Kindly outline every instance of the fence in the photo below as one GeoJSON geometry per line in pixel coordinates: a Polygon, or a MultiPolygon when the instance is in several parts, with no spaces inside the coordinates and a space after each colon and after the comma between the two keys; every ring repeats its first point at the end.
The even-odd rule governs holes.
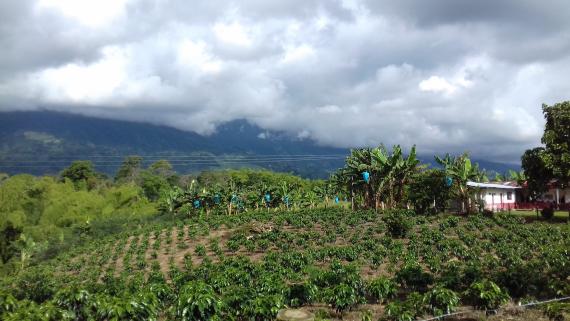
{"type": "MultiPolygon", "coordinates": [[[[545,304],[549,303],[562,301],[570,299],[570,297],[563,297],[561,298],[557,298],[541,301],[530,302],[525,304],[521,304],[519,303],[518,307],[524,308],[537,305],[545,304]]],[[[441,320],[447,317],[460,315],[470,313],[471,313],[478,310],[472,310],[460,311],[458,312],[450,313],[430,318],[426,319],[418,320],[421,321],[426,321],[441,320]]],[[[506,308],[497,308],[499,309],[491,310],[486,310],[487,313],[495,313],[506,308]]]]}

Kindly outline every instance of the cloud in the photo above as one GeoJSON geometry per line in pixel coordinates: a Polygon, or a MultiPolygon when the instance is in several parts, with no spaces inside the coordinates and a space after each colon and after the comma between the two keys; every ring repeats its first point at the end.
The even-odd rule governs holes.
{"type": "Polygon", "coordinates": [[[216,0],[189,3],[181,0],[124,0],[118,1],[68,0],[0,1],[0,110],[45,108],[110,118],[152,122],[205,134],[211,133],[223,122],[244,118],[268,130],[283,130],[303,139],[312,138],[322,144],[345,147],[400,143],[408,147],[417,143],[420,152],[434,153],[470,151],[478,156],[507,161],[517,161],[524,149],[539,144],[543,126],[540,104],[567,100],[570,87],[566,78],[570,68],[570,20],[566,18],[570,5],[567,1],[555,0],[547,4],[526,0],[460,2],[451,0],[437,0],[421,5],[409,0],[393,1],[343,0],[336,1],[295,0],[276,3],[258,0],[229,2],[216,0]]]}
{"type": "Polygon", "coordinates": [[[450,94],[454,92],[457,88],[456,86],[449,83],[446,79],[436,76],[432,76],[429,78],[424,80],[419,83],[419,87],[421,91],[444,92],[450,94]]]}

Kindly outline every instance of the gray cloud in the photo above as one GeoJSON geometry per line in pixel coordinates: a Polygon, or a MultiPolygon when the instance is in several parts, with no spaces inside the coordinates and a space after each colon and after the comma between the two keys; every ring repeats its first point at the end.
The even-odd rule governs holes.
{"type": "Polygon", "coordinates": [[[570,70],[569,2],[559,0],[547,4],[534,1],[431,1],[418,5],[418,1],[284,1],[276,3],[262,0],[228,2],[211,0],[189,3],[181,0],[154,1],[150,0],[39,0],[0,2],[0,110],[46,108],[103,117],[153,122],[206,134],[213,132],[219,123],[245,118],[267,129],[287,131],[300,137],[310,137],[323,144],[347,147],[379,144],[417,144],[421,151],[431,153],[472,151],[475,155],[506,161],[516,161],[525,148],[539,144],[543,123],[539,105],[565,100],[570,89],[566,76],[570,70]]]}

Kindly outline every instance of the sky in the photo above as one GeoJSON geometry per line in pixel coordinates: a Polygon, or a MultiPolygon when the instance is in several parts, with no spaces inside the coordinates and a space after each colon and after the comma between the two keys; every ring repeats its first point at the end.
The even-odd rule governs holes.
{"type": "Polygon", "coordinates": [[[544,125],[540,106],[570,99],[570,2],[566,0],[537,1],[533,0],[463,0],[399,1],[360,0],[332,1],[294,0],[280,1],[258,0],[225,1],[213,0],[19,0],[0,3],[0,111],[47,109],[115,119],[150,122],[208,135],[225,122],[242,118],[265,129],[285,131],[301,139],[312,139],[326,146],[351,147],[400,144],[406,147],[416,144],[421,153],[465,152],[497,161],[517,162],[525,149],[539,145],[544,125]]]}

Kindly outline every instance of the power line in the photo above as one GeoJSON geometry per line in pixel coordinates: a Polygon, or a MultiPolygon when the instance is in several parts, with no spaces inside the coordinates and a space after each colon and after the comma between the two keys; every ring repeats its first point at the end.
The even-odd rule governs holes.
{"type": "MultiPolygon", "coordinates": [[[[305,155],[303,156],[278,156],[272,157],[264,156],[260,157],[256,156],[234,156],[230,157],[222,156],[217,156],[199,157],[195,158],[191,157],[147,158],[142,157],[142,161],[145,162],[158,160],[177,161],[258,161],[285,160],[283,161],[302,159],[312,160],[341,159],[345,158],[345,155],[340,156],[332,155],[305,155]]],[[[62,163],[77,160],[88,160],[100,163],[123,163],[123,160],[92,159],[86,158],[76,158],[72,160],[67,160],[63,159],[59,160],[55,159],[39,160],[15,160],[13,159],[0,161],[0,163],[62,163]]]]}
{"type": "MultiPolygon", "coordinates": [[[[242,154],[229,154],[225,155],[221,154],[215,155],[216,154],[208,155],[182,154],[148,154],[146,155],[133,153],[131,154],[103,155],[99,154],[88,155],[84,154],[71,154],[67,156],[49,156],[50,159],[70,159],[93,158],[125,158],[135,156],[145,158],[217,158],[224,157],[226,158],[239,157],[270,158],[283,157],[287,158],[290,157],[346,157],[348,154],[258,154],[254,155],[242,154]]],[[[37,154],[16,154],[12,153],[11,156],[16,155],[27,157],[37,157],[37,154]]]]}
{"type": "MultiPolygon", "coordinates": [[[[202,159],[173,160],[170,164],[174,166],[208,165],[225,165],[251,163],[256,163],[260,164],[269,163],[306,162],[310,162],[332,160],[339,160],[345,157],[317,156],[311,157],[300,157],[278,158],[242,158],[228,159],[224,158],[202,159]]],[[[41,168],[58,167],[67,165],[70,162],[64,161],[14,161],[16,165],[3,165],[0,161],[0,168],[41,168]],[[26,165],[31,163],[35,165],[26,165]]],[[[92,162],[95,167],[114,167],[119,166],[124,163],[121,161],[94,161],[92,162]]],[[[143,159],[143,163],[148,163],[149,161],[143,159]]]]}

